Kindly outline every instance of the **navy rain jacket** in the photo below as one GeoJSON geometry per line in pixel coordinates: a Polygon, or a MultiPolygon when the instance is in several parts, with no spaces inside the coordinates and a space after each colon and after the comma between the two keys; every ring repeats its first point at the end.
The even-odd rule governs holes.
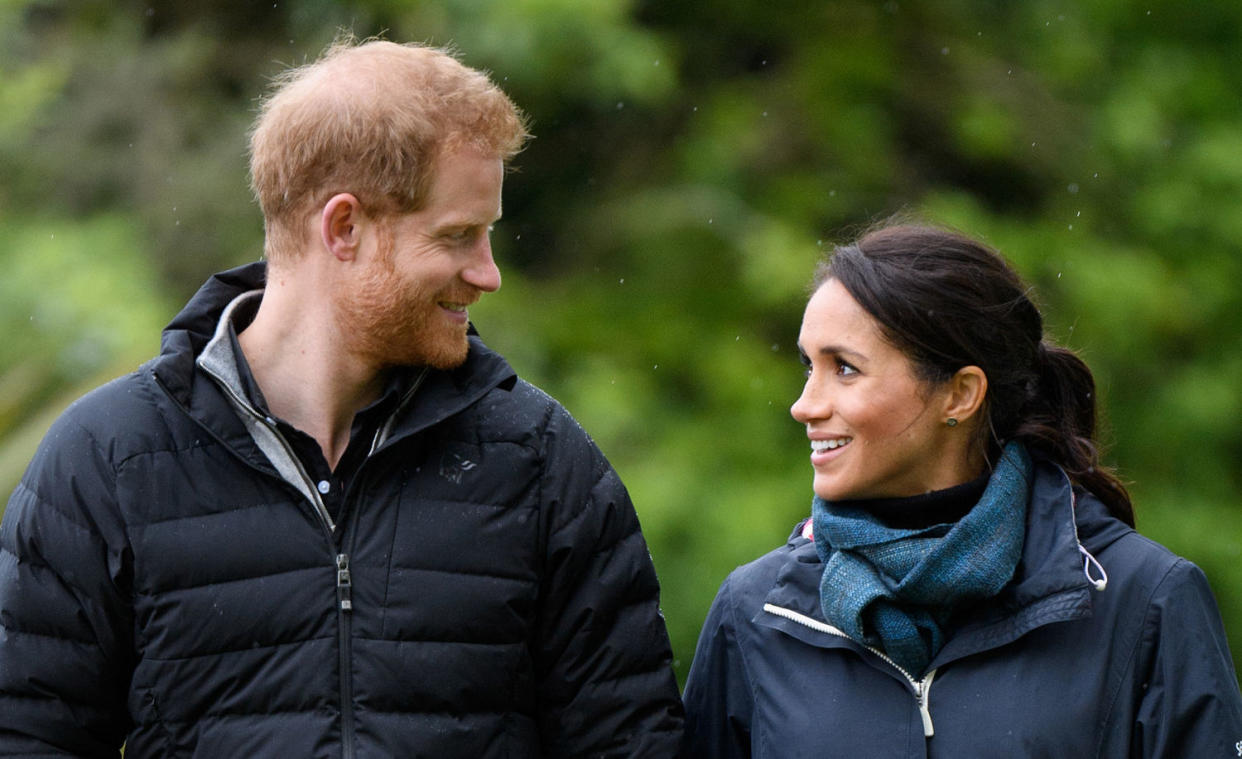
{"type": "Polygon", "coordinates": [[[236,368],[217,327],[223,309],[242,293],[262,287],[262,265],[250,265],[213,277],[166,330],[160,357],[79,400],[53,425],[9,503],[0,532],[0,757],[116,757],[124,740],[127,757],[376,757],[670,757],[678,751],[681,711],[653,567],[627,492],[600,452],[561,406],[514,375],[506,363],[472,336],[468,360],[455,371],[425,373],[375,439],[334,523],[271,424],[248,411],[236,390],[236,368]]]}
{"type": "Polygon", "coordinates": [[[786,545],[734,571],[723,584],[707,618],[685,689],[687,754],[691,759],[879,757],[1073,759],[1140,757],[1182,759],[1242,757],[1242,698],[1214,599],[1202,571],[1111,517],[1097,499],[1073,488],[1062,470],[1042,461],[1037,466],[1022,558],[1012,583],[958,626],[922,678],[901,671],[878,652],[851,640],[825,621],[818,601],[822,565],[813,542],[796,530],[786,545]],[[1083,567],[1090,563],[1090,578],[1108,582],[1096,591],[1083,567]],[[1079,546],[1100,562],[1093,565],[1079,546]]]}

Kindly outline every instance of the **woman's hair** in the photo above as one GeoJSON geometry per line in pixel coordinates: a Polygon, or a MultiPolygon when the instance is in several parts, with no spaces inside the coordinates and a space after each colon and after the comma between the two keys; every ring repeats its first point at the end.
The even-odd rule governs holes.
{"type": "Polygon", "coordinates": [[[837,248],[817,269],[813,283],[815,290],[830,279],[836,279],[879,324],[885,338],[910,358],[920,379],[932,383],[945,382],[964,366],[981,367],[988,379],[978,443],[990,461],[994,461],[1002,443],[1014,439],[1061,466],[1074,480],[1101,499],[1115,516],[1133,526],[1133,509],[1126,488],[1114,474],[1100,464],[1096,438],[1096,394],[1092,371],[1071,351],[1045,338],[1041,314],[1028,295],[1029,289],[999,254],[985,245],[957,233],[936,227],[900,224],[876,228],[853,243],[837,248]]]}
{"type": "Polygon", "coordinates": [[[369,212],[380,214],[416,211],[424,204],[431,185],[435,160],[447,149],[468,145],[507,161],[520,150],[528,136],[525,118],[509,98],[483,73],[463,65],[446,50],[374,40],[359,43],[349,36],[339,39],[315,62],[288,70],[276,78],[274,92],[264,100],[250,139],[251,183],[266,220],[268,260],[284,260],[298,252],[303,215],[340,191],[354,194],[369,212]]]}

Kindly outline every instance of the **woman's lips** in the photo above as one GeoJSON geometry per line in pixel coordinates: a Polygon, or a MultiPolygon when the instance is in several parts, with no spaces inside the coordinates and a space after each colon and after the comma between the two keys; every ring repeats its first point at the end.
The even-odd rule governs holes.
{"type": "Polygon", "coordinates": [[[813,465],[827,462],[839,455],[840,451],[851,443],[854,438],[847,436],[838,436],[836,437],[826,437],[814,438],[810,439],[811,449],[811,460],[813,465]]]}

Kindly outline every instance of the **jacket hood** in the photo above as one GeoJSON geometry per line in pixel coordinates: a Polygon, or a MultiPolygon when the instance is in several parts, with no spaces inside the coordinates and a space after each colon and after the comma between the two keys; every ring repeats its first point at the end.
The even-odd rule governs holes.
{"type": "Polygon", "coordinates": [[[195,381],[194,361],[214,335],[221,315],[228,304],[241,294],[265,287],[267,266],[262,262],[254,262],[215,274],[206,281],[164,329],[161,338],[161,351],[152,368],[158,380],[179,402],[188,405],[195,381]]]}
{"type": "Polygon", "coordinates": [[[264,288],[266,281],[266,265],[262,262],[252,262],[213,275],[205,282],[183,308],[164,329],[161,341],[161,356],[184,352],[188,348],[191,355],[197,355],[214,334],[220,316],[226,306],[243,293],[264,288]]]}

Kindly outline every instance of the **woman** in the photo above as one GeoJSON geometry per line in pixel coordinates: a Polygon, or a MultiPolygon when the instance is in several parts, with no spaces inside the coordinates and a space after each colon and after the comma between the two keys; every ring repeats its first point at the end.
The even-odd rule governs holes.
{"type": "Polygon", "coordinates": [[[1074,354],[1047,341],[1027,287],[997,254],[973,240],[935,228],[893,225],[837,250],[818,270],[798,340],[808,378],[791,414],[808,431],[814,495],[811,518],[797,527],[786,545],[733,572],[724,582],[706,620],[685,690],[688,757],[1242,757],[1242,699],[1214,599],[1199,568],[1134,532],[1131,503],[1122,482],[1099,464],[1094,436],[1095,398],[1092,373],[1074,354]]]}

